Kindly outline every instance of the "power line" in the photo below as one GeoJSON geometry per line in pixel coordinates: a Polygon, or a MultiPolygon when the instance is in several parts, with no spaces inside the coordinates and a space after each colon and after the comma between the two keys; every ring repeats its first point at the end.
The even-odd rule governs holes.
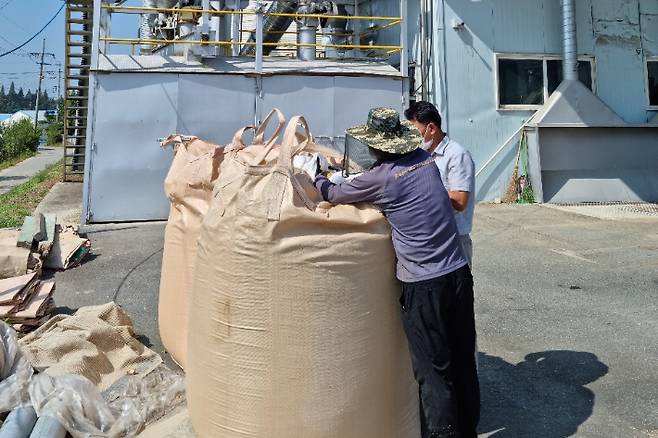
{"type": "MultiPolygon", "coordinates": [[[[23,72],[0,72],[0,75],[35,75],[39,73],[39,71],[27,71],[23,72]]],[[[47,70],[43,73],[54,75],[52,74],[56,74],[59,72],[56,70],[47,70]]]]}
{"type": "Polygon", "coordinates": [[[53,22],[62,10],[67,3],[63,3],[62,5],[51,19],[35,34],[22,44],[11,50],[0,54],[0,58],[10,54],[20,49],[31,42],[35,38],[53,22]]]}
{"type": "Polygon", "coordinates": [[[0,6],[0,10],[4,9],[6,7],[11,3],[14,1],[12,0],[7,0],[5,3],[0,6]]]}

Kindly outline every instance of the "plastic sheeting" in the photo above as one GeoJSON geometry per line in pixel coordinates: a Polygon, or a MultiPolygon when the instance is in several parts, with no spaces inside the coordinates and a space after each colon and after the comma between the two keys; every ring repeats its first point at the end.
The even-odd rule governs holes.
{"type": "Polygon", "coordinates": [[[142,430],[145,425],[162,417],[184,402],[185,394],[184,377],[161,365],[147,374],[125,375],[115,385],[121,387],[104,398],[98,387],[84,376],[71,374],[54,377],[44,373],[35,375],[31,366],[21,352],[14,331],[8,326],[0,321],[0,413],[14,410],[14,414],[10,419],[15,425],[6,430],[22,430],[35,424],[26,425],[22,409],[28,414],[33,406],[38,417],[50,417],[57,421],[74,437],[90,437],[107,438],[132,437],[142,430]]]}
{"type": "Polygon", "coordinates": [[[146,423],[157,420],[184,401],[184,378],[162,366],[145,376],[131,376],[128,384],[120,396],[106,402],[98,388],[89,380],[81,376],[69,375],[57,377],[41,374],[34,376],[29,387],[30,398],[39,417],[44,416],[52,417],[65,427],[72,436],[77,438],[98,437],[109,438],[132,437],[141,431],[146,423]]]}
{"type": "Polygon", "coordinates": [[[7,324],[0,322],[0,413],[9,411],[18,406],[25,406],[29,405],[28,388],[29,381],[33,374],[33,369],[20,351],[14,330],[10,328],[7,324]]]}

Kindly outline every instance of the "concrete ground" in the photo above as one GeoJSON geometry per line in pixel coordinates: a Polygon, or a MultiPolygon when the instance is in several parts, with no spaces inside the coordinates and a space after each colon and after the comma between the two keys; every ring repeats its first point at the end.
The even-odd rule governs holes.
{"type": "Polygon", "coordinates": [[[23,183],[50,165],[62,159],[64,152],[64,148],[60,147],[39,147],[37,155],[27,159],[16,165],[0,172],[0,195],[4,194],[16,186],[23,183]]]}
{"type": "MultiPolygon", "coordinates": [[[[539,206],[479,205],[476,211],[474,233],[477,325],[479,334],[482,411],[479,437],[510,438],[560,438],[564,437],[613,438],[658,437],[658,260],[658,221],[654,218],[608,221],[539,206]]],[[[78,307],[113,300],[122,305],[132,317],[143,341],[159,352],[163,351],[157,328],[157,298],[163,242],[164,223],[149,223],[86,227],[94,252],[81,267],[56,274],[57,286],[56,301],[61,311],[72,311],[78,307]]],[[[180,436],[191,436],[183,414],[174,421],[180,436]]],[[[165,422],[164,431],[174,427],[165,422]]]]}
{"type": "Polygon", "coordinates": [[[46,196],[42,200],[36,208],[34,213],[53,214],[57,215],[58,223],[80,223],[81,211],[81,202],[83,194],[83,184],[76,182],[61,182],[54,185],[46,196]]]}

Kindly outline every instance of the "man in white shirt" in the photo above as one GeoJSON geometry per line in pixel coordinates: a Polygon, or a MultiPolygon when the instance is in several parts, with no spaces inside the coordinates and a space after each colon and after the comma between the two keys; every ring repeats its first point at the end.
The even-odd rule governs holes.
{"type": "Polygon", "coordinates": [[[417,127],[423,138],[423,148],[433,156],[441,174],[442,181],[448,192],[451,203],[453,207],[461,244],[470,267],[472,267],[472,258],[473,250],[470,235],[472,224],[475,200],[475,166],[470,152],[457,142],[449,138],[441,128],[441,117],[438,110],[433,104],[423,101],[419,101],[411,104],[405,112],[405,117],[417,127]]]}

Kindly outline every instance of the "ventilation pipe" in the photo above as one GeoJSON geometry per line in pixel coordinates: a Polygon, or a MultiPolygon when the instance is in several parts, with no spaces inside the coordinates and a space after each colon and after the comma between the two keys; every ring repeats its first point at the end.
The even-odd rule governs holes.
{"type": "Polygon", "coordinates": [[[561,0],[562,12],[563,55],[563,81],[578,80],[577,40],[576,27],[576,0],[561,0]]]}
{"type": "MultiPolygon", "coordinates": [[[[293,22],[293,18],[289,16],[276,16],[268,15],[264,18],[263,31],[263,43],[278,43],[283,36],[282,32],[286,31],[293,22]]],[[[270,6],[266,12],[273,13],[294,14],[297,10],[299,5],[299,1],[285,0],[275,0],[270,6]]],[[[251,44],[244,46],[239,55],[246,56],[255,56],[256,52],[256,47],[251,44]]],[[[263,46],[263,55],[267,56],[275,49],[275,45],[263,46]]],[[[247,42],[252,43],[256,43],[256,33],[252,32],[247,42]]]]}
{"type": "MultiPolygon", "coordinates": [[[[159,23],[163,23],[166,18],[166,14],[161,12],[157,14],[142,14],[139,31],[140,38],[149,40],[161,37],[153,33],[153,28],[159,23]]],[[[143,0],[143,6],[146,8],[171,8],[176,4],[178,0],[143,0]]],[[[145,44],[141,46],[143,52],[151,52],[154,46],[150,44],[145,44]]]]}
{"type": "Polygon", "coordinates": [[[420,78],[421,100],[426,101],[428,100],[428,96],[426,84],[426,80],[429,76],[430,63],[428,58],[427,41],[428,43],[427,21],[428,7],[427,0],[420,0],[420,60],[421,58],[420,67],[420,78]]]}
{"type": "MultiPolygon", "coordinates": [[[[298,59],[307,61],[316,59],[316,37],[317,29],[320,24],[319,18],[302,17],[297,20],[297,41],[301,44],[307,44],[310,46],[302,46],[298,47],[297,54],[298,59]]],[[[333,2],[329,1],[307,1],[300,6],[297,12],[301,14],[324,14],[332,12],[336,15],[338,10],[335,10],[333,2]]]]}

